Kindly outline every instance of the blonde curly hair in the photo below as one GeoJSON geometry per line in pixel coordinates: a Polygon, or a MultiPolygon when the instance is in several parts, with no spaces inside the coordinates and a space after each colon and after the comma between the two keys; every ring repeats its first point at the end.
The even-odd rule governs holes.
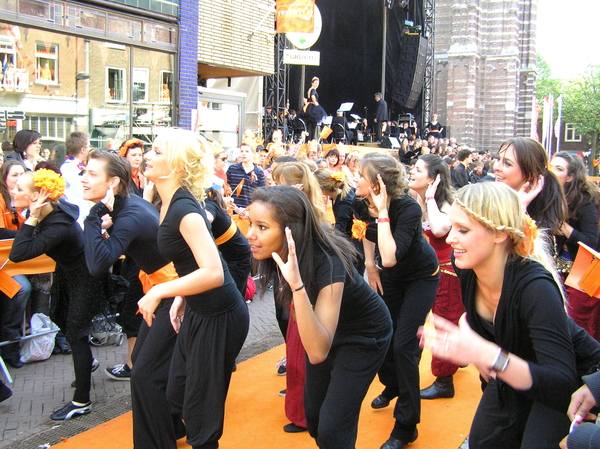
{"type": "Polygon", "coordinates": [[[205,199],[205,189],[209,182],[209,178],[213,171],[214,164],[213,149],[207,140],[203,137],[191,131],[177,128],[165,128],[159,132],[153,144],[158,146],[164,151],[167,163],[172,172],[180,177],[181,184],[186,188],[199,200],[205,199]]]}

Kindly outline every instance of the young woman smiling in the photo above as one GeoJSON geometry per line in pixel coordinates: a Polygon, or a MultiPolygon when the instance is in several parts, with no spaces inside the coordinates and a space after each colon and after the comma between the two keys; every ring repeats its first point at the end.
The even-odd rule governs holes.
{"type": "Polygon", "coordinates": [[[277,300],[294,310],[299,333],[307,355],[304,405],[308,430],[322,449],[354,449],[356,440],[358,421],[361,403],[386,353],[392,330],[392,323],[383,301],[367,284],[352,265],[353,250],[350,243],[340,235],[322,226],[306,196],[298,189],[288,186],[277,186],[254,191],[252,204],[249,209],[251,226],[247,236],[256,262],[256,272],[264,283],[279,278],[279,288],[275,293],[277,300]]]}

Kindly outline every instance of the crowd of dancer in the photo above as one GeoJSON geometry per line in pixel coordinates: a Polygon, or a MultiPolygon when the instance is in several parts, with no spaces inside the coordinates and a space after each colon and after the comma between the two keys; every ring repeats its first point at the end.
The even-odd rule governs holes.
{"type": "MultiPolygon", "coordinates": [[[[323,154],[320,145],[285,146],[278,131],[263,152],[249,133],[238,151],[225,151],[217,144],[186,130],[164,129],[147,150],[137,139],[126,140],[118,151],[91,150],[86,134],[74,132],[67,143],[69,155],[62,167],[36,163],[40,136],[32,131],[20,131],[15,138],[15,156],[0,169],[3,206],[2,236],[15,239],[9,258],[17,263],[45,254],[57,263],[51,286],[15,277],[22,289],[13,299],[3,298],[3,339],[18,340],[20,320],[32,290],[48,291],[31,309],[47,311],[62,330],[56,342],[71,351],[76,375],[74,399],[52,414],[52,419],[63,420],[91,412],[91,372],[96,366],[87,340],[93,318],[106,313],[112,283],[109,271],[120,263],[119,274],[129,282],[120,315],[128,341],[128,357],[124,364],[105,368],[110,378],[131,380],[134,448],[174,449],[183,435],[193,448],[216,448],[223,431],[226,397],[236,358],[248,333],[249,315],[245,298],[253,275],[262,293],[272,287],[277,320],[286,344],[286,364],[278,369],[286,378],[285,432],[309,432],[320,448],[355,448],[361,405],[376,375],[385,388],[371,403],[373,409],[387,408],[395,398],[389,436],[380,449],[402,449],[417,439],[422,400],[455,397],[454,375],[460,367],[473,364],[481,375],[483,394],[469,434],[469,448],[532,447],[599,447],[600,431],[587,421],[600,393],[600,308],[597,297],[563,283],[579,250],[578,241],[597,249],[599,233],[600,189],[588,180],[582,160],[562,151],[549,160],[543,146],[529,138],[513,138],[503,143],[494,155],[437,141],[443,128],[435,119],[429,126],[429,144],[397,151],[346,154],[343,144],[323,154]],[[431,350],[435,383],[420,391],[419,365],[423,347],[431,350]]],[[[18,347],[11,345],[3,355],[18,368],[18,347]]],[[[314,81],[309,94],[313,107],[319,103],[314,81]]],[[[2,383],[0,401],[12,394],[2,383]]]]}

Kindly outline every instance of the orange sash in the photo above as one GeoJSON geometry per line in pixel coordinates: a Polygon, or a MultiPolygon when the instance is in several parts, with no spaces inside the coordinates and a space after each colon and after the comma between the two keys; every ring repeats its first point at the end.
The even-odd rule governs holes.
{"type": "Polygon", "coordinates": [[[20,284],[13,280],[11,276],[32,274],[53,273],[56,265],[53,259],[44,254],[30,260],[18,263],[13,262],[8,259],[14,240],[10,239],[7,240],[0,240],[0,260],[6,260],[7,262],[0,271],[0,290],[11,298],[21,289],[20,284]]]}
{"type": "Polygon", "coordinates": [[[147,294],[153,286],[167,282],[179,278],[175,270],[173,263],[171,262],[160,269],[151,274],[148,274],[141,270],[140,271],[138,276],[141,282],[144,294],[147,294]]]}

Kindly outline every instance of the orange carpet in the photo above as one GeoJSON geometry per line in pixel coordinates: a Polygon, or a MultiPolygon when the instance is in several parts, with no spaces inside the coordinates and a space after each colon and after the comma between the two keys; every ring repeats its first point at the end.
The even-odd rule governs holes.
{"type": "MultiPolygon", "coordinates": [[[[220,447],[226,449],[261,449],[279,447],[293,447],[297,449],[315,448],[316,444],[307,432],[296,434],[287,434],[281,429],[288,421],[284,414],[284,398],[278,396],[278,392],[285,388],[285,377],[276,376],[275,364],[286,353],[282,345],[238,365],[237,370],[234,374],[226,405],[225,433],[220,441],[220,447]]],[[[472,367],[459,370],[455,377],[456,398],[422,401],[422,415],[419,427],[419,439],[408,447],[415,449],[458,449],[468,434],[470,424],[481,395],[477,371],[472,367]]],[[[58,444],[52,447],[63,449],[106,449],[132,449],[132,413],[128,413],[58,444]]],[[[362,407],[357,445],[357,449],[370,449],[377,448],[386,441],[393,426],[392,407],[376,410],[370,409],[370,401],[382,391],[382,386],[376,378],[368,393],[362,407]]],[[[434,379],[430,371],[430,352],[424,351],[421,367],[421,387],[429,386],[434,379]]],[[[178,448],[189,448],[184,439],[178,443],[178,448]]]]}

